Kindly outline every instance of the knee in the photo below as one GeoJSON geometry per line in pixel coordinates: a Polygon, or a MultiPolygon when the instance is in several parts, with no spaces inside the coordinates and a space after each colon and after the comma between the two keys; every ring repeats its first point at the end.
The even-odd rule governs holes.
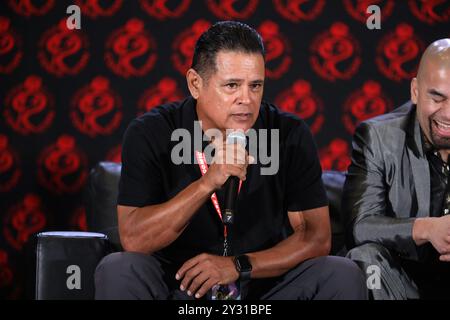
{"type": "Polygon", "coordinates": [[[356,263],[351,260],[347,258],[335,256],[328,256],[322,258],[322,264],[323,276],[331,278],[336,282],[342,282],[342,284],[354,284],[358,286],[365,283],[365,278],[363,273],[356,263]]]}
{"type": "Polygon", "coordinates": [[[135,273],[142,269],[147,265],[152,263],[152,259],[156,261],[153,257],[143,254],[127,252],[115,252],[104,257],[99,263],[96,268],[95,273],[95,278],[96,282],[108,283],[110,281],[116,282],[121,279],[125,279],[131,276],[135,273]]]}
{"type": "MultiPolygon", "coordinates": [[[[152,285],[157,286],[161,281],[157,282],[162,274],[159,261],[152,256],[144,254],[125,252],[118,252],[109,255],[103,258],[98,265],[95,272],[95,299],[148,299],[163,298],[167,296],[164,291],[149,287],[152,285]]],[[[162,284],[159,286],[164,289],[162,284]]]]}
{"type": "Polygon", "coordinates": [[[383,259],[388,259],[391,255],[388,249],[381,244],[373,243],[367,243],[362,245],[361,245],[352,249],[347,253],[346,257],[354,261],[372,264],[383,259]]]}
{"type": "Polygon", "coordinates": [[[329,256],[325,257],[322,257],[320,263],[321,276],[322,278],[321,283],[330,290],[335,292],[334,296],[340,299],[367,299],[367,292],[365,275],[355,262],[347,258],[335,256],[329,256]]]}
{"type": "Polygon", "coordinates": [[[124,262],[123,252],[116,252],[108,255],[104,257],[103,258],[98,264],[95,271],[95,276],[96,278],[101,275],[102,276],[109,274],[114,273],[118,270],[122,269],[122,265],[124,262]]]}

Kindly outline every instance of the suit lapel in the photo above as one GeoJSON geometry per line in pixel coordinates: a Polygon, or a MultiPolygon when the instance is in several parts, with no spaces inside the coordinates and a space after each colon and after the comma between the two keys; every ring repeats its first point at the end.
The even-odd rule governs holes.
{"type": "Polygon", "coordinates": [[[417,217],[424,217],[429,216],[430,204],[430,175],[428,162],[423,152],[422,141],[419,123],[415,113],[415,108],[413,108],[412,115],[413,124],[409,128],[413,129],[409,131],[407,147],[416,193],[418,204],[418,212],[417,217]]]}

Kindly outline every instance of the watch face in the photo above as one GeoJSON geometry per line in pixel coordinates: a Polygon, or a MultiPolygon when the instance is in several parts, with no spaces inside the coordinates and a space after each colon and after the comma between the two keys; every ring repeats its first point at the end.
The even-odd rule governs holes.
{"type": "Polygon", "coordinates": [[[252,266],[247,255],[241,255],[236,257],[236,266],[239,272],[248,272],[252,270],[252,266]]]}

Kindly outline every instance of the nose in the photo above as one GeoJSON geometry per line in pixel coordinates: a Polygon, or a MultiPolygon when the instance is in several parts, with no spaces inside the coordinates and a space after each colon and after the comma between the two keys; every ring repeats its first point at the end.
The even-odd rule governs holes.
{"type": "Polygon", "coordinates": [[[245,85],[241,86],[241,88],[238,103],[241,104],[249,104],[250,102],[250,91],[248,86],[243,86],[245,85]]]}

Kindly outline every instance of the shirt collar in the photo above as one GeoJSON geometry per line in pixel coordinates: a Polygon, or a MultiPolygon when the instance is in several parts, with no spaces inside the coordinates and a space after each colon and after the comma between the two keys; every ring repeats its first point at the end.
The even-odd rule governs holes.
{"type": "Polygon", "coordinates": [[[424,154],[429,154],[431,153],[436,155],[436,152],[439,156],[440,159],[440,154],[436,148],[434,146],[428,139],[424,133],[422,129],[420,129],[421,136],[422,140],[422,145],[424,154]]]}

